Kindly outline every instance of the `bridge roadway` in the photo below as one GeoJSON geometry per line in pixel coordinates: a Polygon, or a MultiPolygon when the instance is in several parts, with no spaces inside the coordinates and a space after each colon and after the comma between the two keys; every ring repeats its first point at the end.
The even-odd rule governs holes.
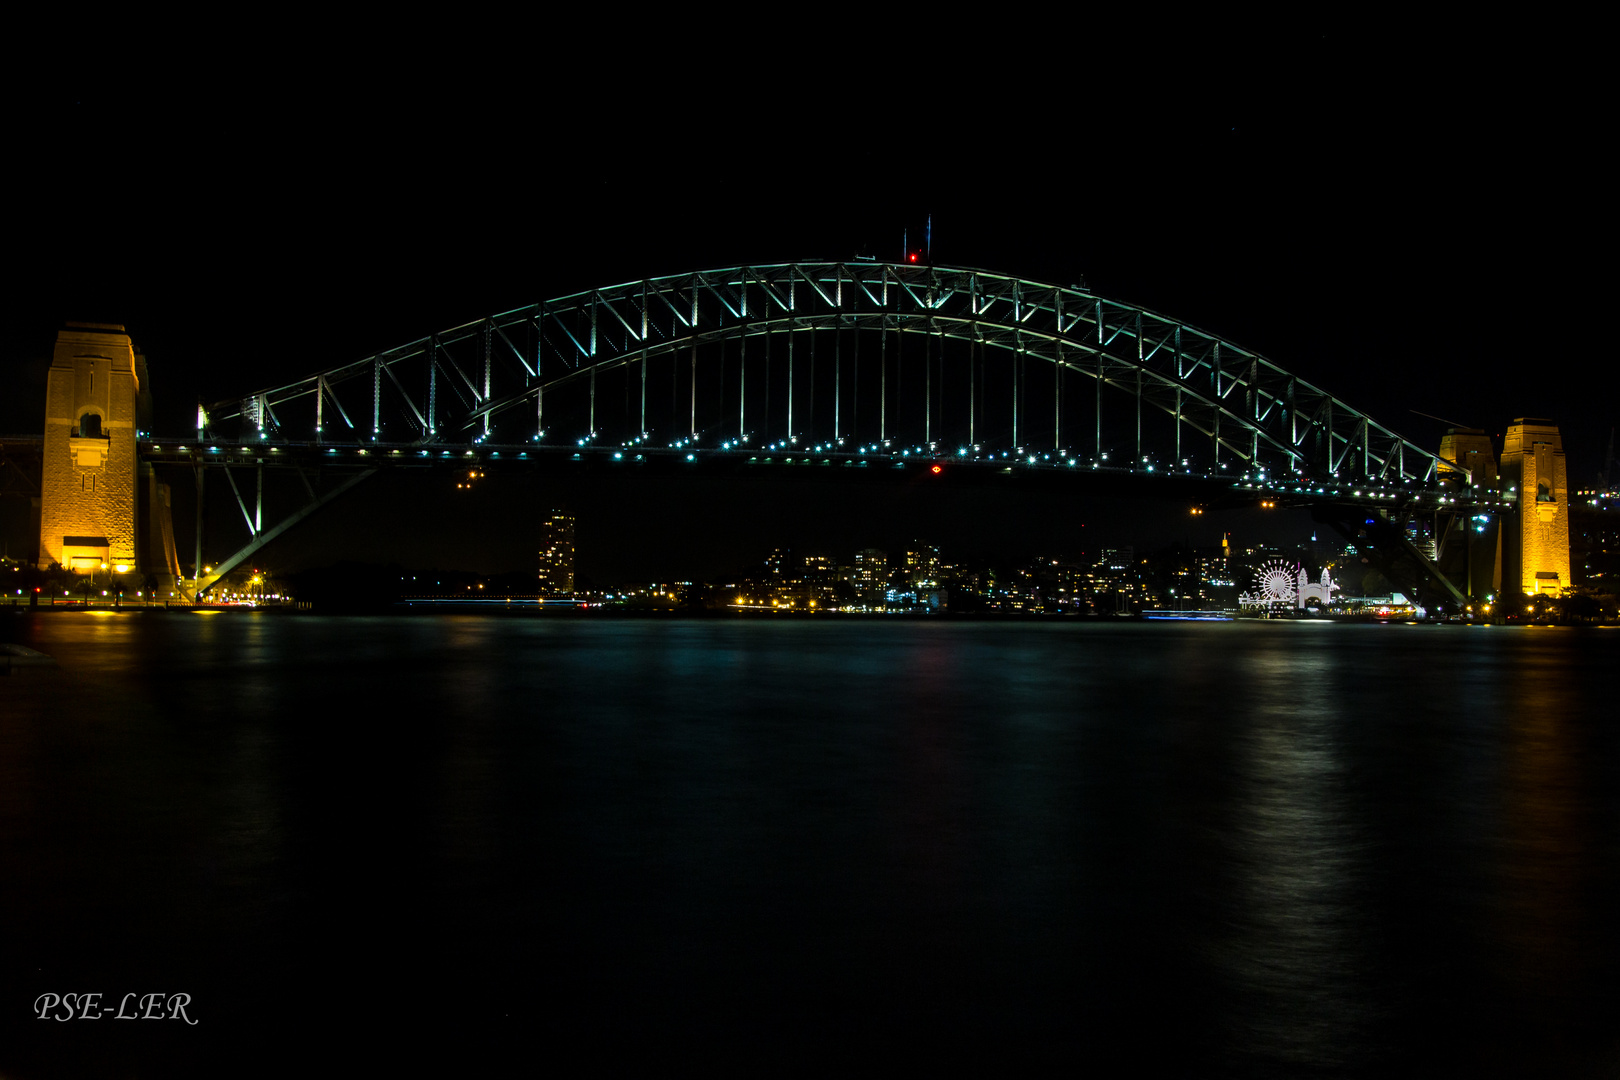
{"type": "Polygon", "coordinates": [[[265,440],[142,443],[142,458],[155,464],[192,468],[202,496],[202,476],[213,467],[225,472],[252,539],[198,583],[198,596],[282,533],[381,469],[586,470],[605,475],[646,470],[674,481],[686,473],[778,480],[805,479],[939,483],[945,486],[1010,483],[1026,490],[1064,490],[1114,494],[1151,494],[1202,509],[1249,507],[1308,507],[1315,519],[1329,525],[1393,580],[1411,578],[1418,593],[1442,592],[1461,605],[1467,600],[1407,535],[1407,521],[1424,513],[1455,520],[1480,512],[1498,513],[1513,506],[1494,485],[1464,489],[1451,482],[1426,484],[1413,480],[1310,481],[1297,473],[1280,482],[1263,472],[1210,474],[1147,461],[1124,465],[1071,452],[1030,450],[989,452],[961,446],[954,454],[938,446],[839,446],[831,442],[797,445],[782,441],[758,447],[727,439],[706,447],[698,437],[658,447],[641,440],[602,446],[581,438],[572,445],[529,444],[454,446],[420,443],[330,444],[265,440]],[[295,469],[302,479],[311,501],[273,527],[263,528],[263,469],[295,469]],[[257,504],[251,513],[231,471],[247,468],[258,473],[257,504]],[[336,485],[311,484],[311,477],[338,468],[348,475],[336,485]]]}
{"type": "Polygon", "coordinates": [[[610,445],[481,444],[475,447],[394,443],[338,445],[290,441],[229,442],[164,440],[140,443],[140,459],[157,465],[231,469],[268,467],[308,472],[324,468],[499,468],[503,471],[579,467],[607,470],[654,469],[667,476],[688,468],[709,474],[762,475],[767,472],[817,470],[836,469],[841,477],[930,475],[937,465],[941,482],[995,482],[1010,479],[1122,490],[1126,485],[1140,493],[1196,497],[1201,505],[1307,507],[1329,504],[1359,507],[1369,511],[1505,511],[1514,504],[1493,487],[1470,490],[1441,483],[1317,480],[1291,476],[1280,482],[1262,473],[1212,474],[1151,463],[1122,465],[1071,453],[1048,451],[977,453],[922,447],[840,447],[829,444],[753,446],[729,442],[708,448],[685,439],[670,447],[638,443],[610,445]]]}

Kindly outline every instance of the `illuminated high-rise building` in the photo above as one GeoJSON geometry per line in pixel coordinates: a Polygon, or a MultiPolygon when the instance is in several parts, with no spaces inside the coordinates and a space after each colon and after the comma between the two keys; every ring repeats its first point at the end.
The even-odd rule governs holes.
{"type": "Polygon", "coordinates": [[[805,581],[822,582],[832,579],[837,574],[838,564],[831,557],[824,554],[813,553],[802,556],[802,576],[805,581]]]}
{"type": "Polygon", "coordinates": [[[1519,418],[1509,426],[1505,439],[1500,471],[1502,479],[1514,488],[1519,520],[1505,523],[1503,588],[1517,587],[1525,594],[1547,593],[1557,596],[1572,585],[1570,569],[1570,519],[1565,457],[1558,428],[1551,420],[1519,418]]]}
{"type": "Polygon", "coordinates": [[[889,573],[886,553],[877,549],[864,549],[856,553],[854,566],[850,575],[851,583],[861,598],[870,602],[874,602],[881,597],[888,584],[889,573]]]}
{"type": "Polygon", "coordinates": [[[915,543],[903,553],[901,568],[907,585],[914,589],[936,587],[938,583],[940,560],[939,550],[935,545],[915,543]]]}
{"type": "Polygon", "coordinates": [[[538,579],[540,596],[558,596],[574,593],[575,519],[571,514],[553,511],[541,526],[538,579]]]}

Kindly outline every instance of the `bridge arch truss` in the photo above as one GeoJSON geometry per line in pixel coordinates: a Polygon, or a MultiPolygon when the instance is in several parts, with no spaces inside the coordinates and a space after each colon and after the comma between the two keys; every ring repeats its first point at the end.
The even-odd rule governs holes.
{"type": "Polygon", "coordinates": [[[490,448],[543,447],[697,453],[798,449],[881,458],[922,454],[1041,467],[1128,469],[1263,480],[1268,488],[1311,481],[1372,486],[1435,485],[1438,457],[1260,354],[1153,311],[1067,287],[978,270],[854,261],[745,266],[652,278],[581,292],[464,324],[294,382],[214,405],[199,415],[200,436],[249,442],[298,440],[333,445],[490,448]]]}

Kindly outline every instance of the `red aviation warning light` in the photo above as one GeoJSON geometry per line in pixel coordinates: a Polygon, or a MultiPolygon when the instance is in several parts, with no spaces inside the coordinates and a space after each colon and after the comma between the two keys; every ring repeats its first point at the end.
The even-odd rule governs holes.
{"type": "Polygon", "coordinates": [[[918,249],[912,249],[909,244],[909,230],[904,230],[902,236],[902,249],[907,263],[916,264],[923,261],[925,265],[931,265],[932,251],[932,218],[931,213],[928,217],[924,245],[918,249]]]}

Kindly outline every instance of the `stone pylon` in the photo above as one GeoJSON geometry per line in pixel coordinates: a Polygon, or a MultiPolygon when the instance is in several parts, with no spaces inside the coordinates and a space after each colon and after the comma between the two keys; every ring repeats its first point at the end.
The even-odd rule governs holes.
{"type": "Polygon", "coordinates": [[[1570,521],[1565,456],[1558,427],[1550,420],[1521,418],[1510,424],[1505,438],[1501,466],[1501,478],[1514,488],[1518,521],[1505,523],[1504,589],[1516,587],[1529,596],[1539,593],[1558,595],[1571,586],[1570,553],[1570,521]]]}
{"type": "Polygon", "coordinates": [[[142,589],[152,577],[161,591],[172,588],[178,569],[169,514],[169,490],[138,460],[137,440],[150,421],[151,397],[143,359],[120,324],[70,323],[58,334],[47,384],[42,475],[39,562],[43,569],[54,563],[81,572],[131,575],[131,589],[142,589]]]}

